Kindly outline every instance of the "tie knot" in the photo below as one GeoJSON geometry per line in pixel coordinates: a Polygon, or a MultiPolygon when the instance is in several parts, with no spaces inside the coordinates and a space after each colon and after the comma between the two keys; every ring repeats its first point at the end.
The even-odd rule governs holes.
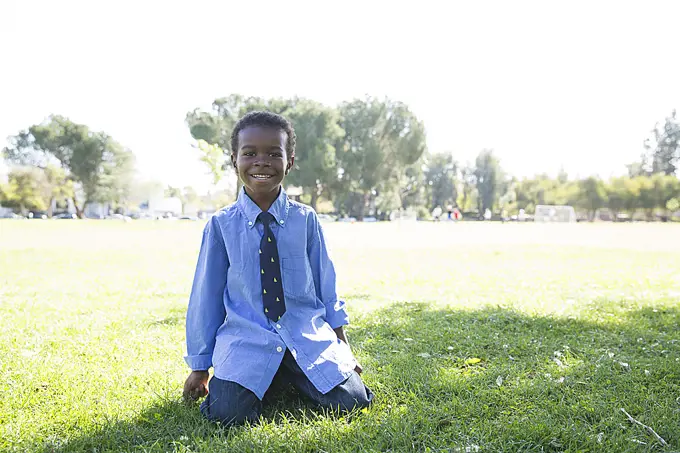
{"type": "Polygon", "coordinates": [[[259,218],[263,225],[268,226],[273,220],[274,222],[274,216],[268,212],[263,211],[259,214],[258,218],[259,218]]]}

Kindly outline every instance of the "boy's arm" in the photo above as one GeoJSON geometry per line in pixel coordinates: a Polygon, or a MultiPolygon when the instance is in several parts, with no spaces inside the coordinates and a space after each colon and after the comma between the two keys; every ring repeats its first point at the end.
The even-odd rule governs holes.
{"type": "MultiPolygon", "coordinates": [[[[343,326],[349,324],[349,318],[344,301],[338,300],[336,289],[336,276],[333,264],[329,257],[322,229],[315,212],[311,217],[308,226],[308,254],[312,271],[317,297],[321,300],[326,309],[326,320],[334,331],[339,339],[349,345],[343,326]]],[[[355,371],[360,374],[363,370],[360,364],[356,362],[355,371]]]]}
{"type": "Polygon", "coordinates": [[[229,264],[223,237],[215,216],[205,226],[186,317],[186,343],[187,353],[184,360],[193,371],[206,371],[212,366],[212,358],[217,331],[224,321],[226,315],[223,298],[227,272],[229,264]]]}
{"type": "Polygon", "coordinates": [[[332,262],[329,257],[322,229],[317,216],[313,212],[308,221],[308,254],[316,291],[316,295],[322,302],[326,309],[326,320],[331,327],[335,330],[345,325],[349,324],[349,317],[345,307],[344,301],[338,300],[336,289],[336,273],[332,262]]]}

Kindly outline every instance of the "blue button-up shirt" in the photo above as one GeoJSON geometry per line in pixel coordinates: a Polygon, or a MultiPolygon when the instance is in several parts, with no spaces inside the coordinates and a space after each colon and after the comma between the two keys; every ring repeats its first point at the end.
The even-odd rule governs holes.
{"type": "Polygon", "coordinates": [[[206,370],[213,366],[215,377],[236,382],[252,391],[262,399],[280,365],[286,349],[290,351],[305,375],[320,392],[326,393],[350,376],[356,364],[348,345],[338,339],[333,329],[349,323],[344,303],[337,298],[335,269],[328,255],[321,226],[314,210],[307,206],[288,199],[283,189],[269,210],[277,224],[270,227],[276,238],[281,268],[286,311],[279,321],[273,322],[264,314],[258,250],[263,233],[263,226],[257,219],[261,210],[242,189],[237,201],[214,214],[205,227],[187,313],[186,326],[186,362],[192,370],[206,370]]]}

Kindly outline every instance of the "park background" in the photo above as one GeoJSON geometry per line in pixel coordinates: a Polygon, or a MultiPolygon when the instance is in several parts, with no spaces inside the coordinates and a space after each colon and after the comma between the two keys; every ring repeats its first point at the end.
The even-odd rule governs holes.
{"type": "Polygon", "coordinates": [[[5,70],[0,88],[0,136],[4,139],[0,177],[0,252],[0,451],[673,451],[680,446],[680,315],[679,152],[680,61],[676,57],[678,6],[671,2],[548,5],[538,2],[435,5],[427,2],[260,3],[206,2],[180,6],[157,2],[4,2],[0,8],[0,42],[5,70]],[[347,417],[317,413],[292,393],[267,411],[258,425],[228,430],[201,420],[196,408],[179,401],[187,370],[182,360],[184,315],[205,216],[234,200],[238,184],[228,161],[230,131],[240,114],[263,107],[290,117],[298,134],[296,167],[287,180],[290,193],[319,210],[353,322],[348,331],[353,350],[364,366],[364,379],[380,396],[373,407],[347,417]],[[578,223],[533,221],[538,205],[574,207],[578,223]],[[451,205],[463,212],[463,222],[431,222],[432,209],[451,205]],[[622,409],[656,433],[630,421],[622,409]]]}

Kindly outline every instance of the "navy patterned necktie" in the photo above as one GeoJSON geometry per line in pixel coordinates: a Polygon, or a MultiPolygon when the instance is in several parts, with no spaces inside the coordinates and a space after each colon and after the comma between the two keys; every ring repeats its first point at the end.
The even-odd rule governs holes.
{"type": "Polygon", "coordinates": [[[276,240],[270,228],[270,224],[274,219],[273,215],[267,212],[261,212],[258,217],[264,228],[264,232],[259,248],[261,273],[260,273],[263,295],[263,304],[265,313],[272,321],[278,321],[286,311],[282,284],[280,263],[276,240]]]}

